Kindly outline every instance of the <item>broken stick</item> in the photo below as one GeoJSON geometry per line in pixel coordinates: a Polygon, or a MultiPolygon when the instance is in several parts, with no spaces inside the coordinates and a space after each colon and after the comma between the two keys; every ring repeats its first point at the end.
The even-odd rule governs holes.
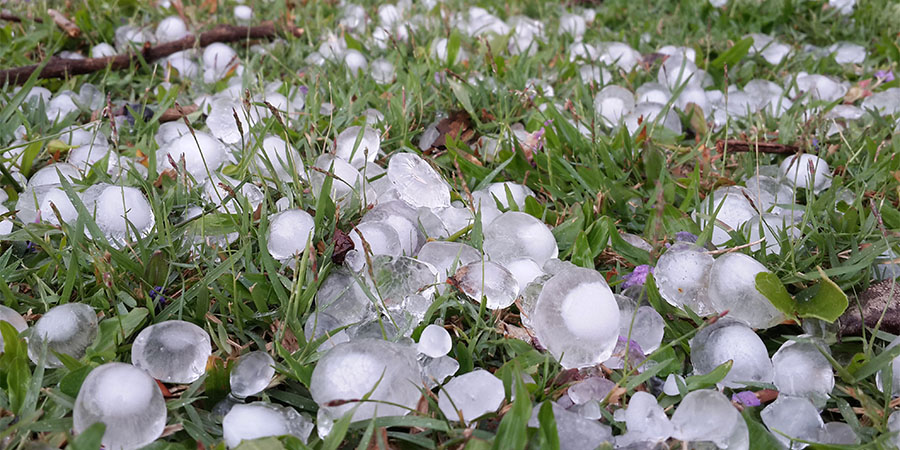
{"type": "Polygon", "coordinates": [[[729,151],[738,152],[755,152],[781,154],[791,154],[799,152],[798,146],[782,144],[771,142],[751,142],[740,140],[718,140],[716,144],[716,148],[720,153],[724,152],[726,145],[729,151]]]}

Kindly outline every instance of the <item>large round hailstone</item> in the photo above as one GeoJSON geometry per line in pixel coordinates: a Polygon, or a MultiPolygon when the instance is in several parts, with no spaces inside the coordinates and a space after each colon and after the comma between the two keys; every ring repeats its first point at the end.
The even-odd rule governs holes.
{"type": "Polygon", "coordinates": [[[133,449],[144,447],[160,437],[166,424],[167,410],[162,394],[156,382],[144,371],[129,364],[114,362],[110,362],[93,369],[84,380],[75,401],[73,412],[73,427],[76,434],[80,434],[96,422],[107,425],[101,442],[105,448],[110,450],[133,449]]]}
{"type": "Polygon", "coordinates": [[[34,173],[29,179],[27,185],[29,187],[35,187],[61,184],[60,178],[65,178],[70,184],[82,178],[81,173],[76,166],[68,163],[55,163],[44,167],[34,173]]]}
{"type": "Polygon", "coordinates": [[[691,355],[691,360],[696,374],[700,375],[708,373],[730,360],[734,363],[731,369],[720,383],[727,387],[734,388],[743,387],[745,382],[767,383],[773,381],[774,369],[766,348],[760,337],[744,323],[725,318],[699,331],[690,341],[691,355]]]}
{"type": "Polygon", "coordinates": [[[371,62],[369,66],[371,76],[376,83],[380,85],[384,85],[390,83],[395,77],[395,69],[393,64],[389,61],[383,58],[379,58],[371,62]]]}
{"type": "Polygon", "coordinates": [[[310,180],[313,194],[317,197],[321,194],[326,176],[333,177],[330,198],[343,207],[349,205],[354,198],[359,198],[363,193],[361,189],[365,183],[361,173],[349,163],[344,160],[329,154],[323,154],[318,157],[314,165],[317,170],[311,171],[310,180]]]}
{"type": "Polygon", "coordinates": [[[491,184],[485,188],[476,191],[472,193],[473,201],[476,207],[480,204],[483,207],[496,207],[498,202],[503,208],[507,209],[511,208],[509,197],[511,196],[514,203],[517,209],[521,210],[525,208],[526,198],[535,196],[533,191],[525,185],[509,182],[499,182],[491,184]]]}
{"type": "Polygon", "coordinates": [[[610,85],[603,88],[596,96],[594,100],[594,108],[597,114],[602,117],[606,125],[613,126],[618,124],[622,118],[633,110],[635,105],[634,96],[631,92],[624,88],[614,85],[610,85]]]}
{"type": "Polygon", "coordinates": [[[550,259],[558,256],[558,248],[556,240],[549,227],[537,218],[523,212],[511,211],[500,215],[485,228],[483,247],[486,254],[492,260],[502,264],[506,262],[526,257],[531,258],[541,266],[550,259]]]}
{"type": "Polygon", "coordinates": [[[155,37],[159,43],[164,43],[174,41],[182,38],[190,34],[184,21],[178,16],[169,16],[160,21],[155,31],[155,37]]]}
{"type": "Polygon", "coordinates": [[[369,253],[373,256],[380,255],[400,256],[403,252],[403,248],[398,234],[395,228],[386,223],[380,222],[363,222],[353,229],[349,235],[353,243],[356,250],[363,253],[369,253]]]}
{"type": "Polygon", "coordinates": [[[711,243],[718,246],[727,243],[731,238],[727,229],[736,230],[758,214],[756,210],[747,198],[752,198],[752,193],[745,188],[737,186],[727,186],[715,190],[703,200],[694,212],[694,216],[698,221],[701,227],[706,227],[709,219],[715,217],[716,222],[714,223],[711,243]]]}
{"type": "Polygon", "coordinates": [[[671,422],[673,429],[672,437],[684,441],[710,441],[720,448],[749,448],[749,446],[732,446],[731,443],[742,442],[749,440],[748,427],[738,411],[723,393],[710,389],[700,389],[691,392],[685,396],[672,415],[671,422]]]}
{"type": "Polygon", "coordinates": [[[260,150],[257,154],[255,160],[257,168],[263,177],[272,177],[273,175],[269,168],[270,163],[274,171],[274,176],[280,180],[286,182],[293,182],[293,173],[297,173],[298,179],[303,180],[306,178],[305,167],[299,153],[282,139],[280,137],[269,135],[263,139],[260,150]]]}
{"type": "Polygon", "coordinates": [[[134,231],[136,229],[140,237],[148,236],[155,223],[155,218],[149,202],[142,192],[136,188],[111,185],[101,189],[88,207],[93,210],[96,224],[108,239],[115,245],[122,245],[126,242],[135,238],[134,231]]]}
{"type": "Polygon", "coordinates": [[[290,209],[276,214],[270,217],[267,238],[267,249],[273,258],[282,261],[290,259],[303,253],[310,238],[310,234],[314,232],[314,219],[308,212],[298,209],[290,209]]]}
{"type": "Polygon", "coordinates": [[[145,370],[156,379],[169,383],[189,384],[200,378],[206,371],[207,361],[212,352],[210,338],[207,332],[198,326],[181,320],[168,320],[145,328],[138,334],[132,347],[132,364],[145,370]]]}
{"type": "Polygon", "coordinates": [[[48,368],[58,368],[64,365],[53,353],[65,354],[75,359],[80,359],[96,337],[98,328],[96,315],[91,307],[84,304],[70,303],[53,307],[39,319],[31,330],[28,339],[28,357],[37,365],[45,344],[47,348],[44,366],[48,368]]]}
{"type": "Polygon", "coordinates": [[[388,164],[387,176],[400,199],[414,207],[441,208],[450,206],[450,191],[449,187],[442,177],[423,159],[419,156],[411,153],[399,153],[392,156],[388,164]]]}
{"type": "Polygon", "coordinates": [[[728,253],[716,259],[709,272],[709,281],[708,296],[710,304],[717,312],[722,313],[728,310],[728,317],[743,322],[753,328],[769,328],[778,324],[785,320],[786,316],[781,312],[763,295],[756,288],[756,276],[760,273],[770,273],[763,265],[750,256],[740,253],[728,253]]]}
{"type": "Polygon", "coordinates": [[[483,258],[478,250],[466,244],[458,242],[430,241],[424,244],[417,254],[417,259],[430,264],[436,268],[438,276],[442,279],[447,276],[454,274],[458,268],[473,262],[479,261],[483,258]]]}
{"type": "Polygon", "coordinates": [[[502,265],[489,261],[477,261],[461,267],[454,276],[455,282],[458,288],[471,299],[479,303],[485,298],[487,308],[494,310],[506,308],[515,302],[519,291],[519,285],[514,275],[502,265]]]}
{"type": "Polygon", "coordinates": [[[796,449],[806,448],[807,444],[791,442],[794,440],[809,441],[818,441],[820,436],[824,431],[824,424],[819,411],[809,399],[802,397],[794,397],[786,395],[779,395],[775,401],[765,407],[760,413],[761,419],[773,436],[787,448],[796,449]]]}
{"type": "Polygon", "coordinates": [[[272,380],[275,374],[275,361],[270,355],[263,351],[253,351],[240,357],[230,373],[229,378],[232,395],[238,398],[245,398],[262,392],[269,384],[272,380]]]}
{"type": "Polygon", "coordinates": [[[540,342],[555,358],[561,358],[560,362],[564,368],[575,368],[586,367],[601,363],[610,357],[618,341],[620,315],[618,305],[604,277],[597,271],[581,268],[568,268],[558,273],[545,283],[530,318],[534,330],[540,342]]]}
{"type": "Polygon", "coordinates": [[[348,162],[356,168],[361,168],[368,162],[373,162],[377,157],[380,150],[380,137],[377,131],[369,127],[351,126],[340,133],[335,140],[335,155],[340,158],[348,162]]]}
{"type": "Polygon", "coordinates": [[[426,327],[422,332],[416,349],[421,353],[432,358],[438,358],[448,354],[452,347],[452,342],[451,337],[447,331],[442,326],[431,324],[426,327]]]}
{"type": "Polygon", "coordinates": [[[154,138],[158,145],[161,147],[179,137],[190,133],[190,129],[186,124],[181,121],[174,121],[172,122],[167,122],[160,125],[154,138]]]}
{"type": "Polygon", "coordinates": [[[224,74],[231,65],[237,61],[237,52],[225,43],[216,42],[207,46],[204,50],[202,56],[203,65],[205,69],[213,71],[216,73],[224,74]]]}
{"type": "Polygon", "coordinates": [[[654,276],[661,296],[670,304],[678,308],[688,307],[697,314],[701,316],[706,316],[712,313],[713,309],[709,304],[707,292],[708,286],[708,274],[715,261],[713,257],[705,252],[703,248],[689,243],[676,243],[660,256],[654,271],[654,276]]]}
{"type": "Polygon", "coordinates": [[[320,413],[334,419],[342,417],[356,407],[353,420],[366,420],[377,417],[406,415],[415,408],[421,396],[418,386],[421,378],[416,358],[417,352],[412,346],[375,339],[360,339],[337,345],[321,358],[313,370],[310,385],[311,395],[320,408],[320,413]],[[342,401],[361,399],[369,394],[369,402],[342,401]]]}
{"type": "MultiPolygon", "coordinates": [[[[0,305],[0,322],[5,322],[12,326],[17,332],[21,333],[27,329],[27,324],[21,315],[20,315],[13,309],[3,305],[0,305]]],[[[0,335],[0,354],[4,353],[4,343],[2,335],[0,335]]]]}
{"type": "Polygon", "coordinates": [[[40,201],[39,216],[41,220],[56,226],[60,226],[61,222],[68,223],[74,223],[78,216],[78,213],[74,205],[66,193],[62,188],[49,188],[40,201]]]}
{"type": "Polygon", "coordinates": [[[828,347],[820,340],[807,335],[799,337],[803,340],[785,342],[773,356],[774,376],[773,383],[781,394],[808,398],[818,406],[824,407],[835,384],[833,368],[828,359],[821,353],[820,349],[827,351],[828,347]]]}
{"type": "Polygon", "coordinates": [[[832,174],[828,165],[825,160],[814,155],[808,154],[801,154],[800,156],[794,155],[787,158],[781,163],[780,168],[781,174],[788,183],[798,188],[810,188],[814,193],[818,193],[830,187],[832,174]]]}
{"type": "Polygon", "coordinates": [[[214,137],[204,132],[195,131],[194,133],[183,135],[174,139],[165,146],[160,148],[157,152],[157,170],[161,172],[173,168],[171,161],[175,162],[180,170],[182,157],[185,169],[196,181],[205,180],[225,162],[227,157],[224,145],[214,137]]]}
{"type": "Polygon", "coordinates": [[[222,424],[224,441],[229,449],[237,447],[243,440],[251,440],[266,437],[289,435],[296,437],[305,444],[308,440],[313,427],[312,422],[290,407],[260,402],[254,402],[247,404],[238,404],[233,406],[223,419],[222,424]]]}
{"type": "Polygon", "coordinates": [[[461,420],[468,424],[474,420],[488,413],[496,411],[502,403],[505,396],[503,383],[498,377],[483,369],[478,369],[453,378],[440,389],[438,396],[438,405],[441,411],[448,420],[455,421],[461,420]]]}

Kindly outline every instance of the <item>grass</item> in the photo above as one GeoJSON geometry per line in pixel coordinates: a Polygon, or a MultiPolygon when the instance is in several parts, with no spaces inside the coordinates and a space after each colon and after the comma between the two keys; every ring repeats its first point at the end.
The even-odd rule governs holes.
{"type": "MultiPolygon", "coordinates": [[[[873,263],[885,250],[898,248],[900,148],[891,119],[868,114],[838,135],[825,134],[832,123],[821,116],[806,118],[798,104],[779,119],[759,114],[731,120],[723,130],[707,131],[683,117],[686,133],[678,136],[657,125],[636,136],[601,128],[592,108],[598,86],[583,83],[566,53],[572,38],[555,32],[563,6],[543,1],[475,2],[503,19],[522,14],[545,22],[546,40],[533,56],[512,56],[505,51],[508,35],[471,39],[440,19],[442,13],[465,10],[463,3],[453,0],[424,12],[436,25],[411,32],[408,42],[392,41],[383,51],[366,41],[372,33],[343,35],[348,47],[391,61],[398,71],[396,81],[382,87],[367,76],[351,76],[339,65],[312,66],[304,61],[341,17],[336,2],[267,2],[254,5],[256,20],[286,21],[305,30],[301,37],[286,37],[263,54],[250,52],[250,41],[233,45],[249,73],[240,86],[253,96],[274,80],[283,81],[282,94],[301,84],[309,89],[304,112],[285,121],[267,119],[253,135],[277,134],[298,149],[307,168],[341,130],[364,122],[363,111],[372,107],[384,114],[382,149],[389,154],[415,148],[422,131],[440,115],[465,111],[476,134],[500,138],[500,152],[490,162],[463,140],[447,139],[446,149],[429,155],[460,198],[494,180],[524,183],[538,194],[523,210],[553,225],[562,258],[604,272],[615,289],[636,264],[651,264],[677,231],[704,232],[689,215],[713,188],[742,180],[760,166],[779,162],[782,157],[758,153],[715,152],[715,143],[726,136],[793,144],[824,157],[837,172],[832,189],[800,199],[805,208],[802,238],[783,242],[780,256],[753,252],[798,299],[813,297],[826,276],[852,299],[871,284],[873,263]],[[520,122],[528,132],[544,129],[544,146],[530,158],[516,147],[511,126],[520,122]],[[637,249],[618,237],[617,231],[639,234],[653,244],[653,253],[637,249]],[[441,36],[449,39],[447,60],[433,59],[428,46],[441,36]],[[448,64],[462,48],[470,56],[467,62],[448,64]],[[584,137],[569,122],[578,120],[590,130],[584,137]],[[335,105],[333,115],[318,113],[325,102],[335,105]],[[847,202],[836,202],[841,187],[851,194],[847,202]],[[490,77],[496,86],[472,76],[490,77]]],[[[192,103],[199,94],[223,90],[227,82],[208,85],[199,80],[166,79],[161,67],[141,64],[131,70],[107,71],[61,80],[29,81],[57,92],[91,82],[114,100],[151,107],[154,118],[117,129],[119,154],[148,157],[148,177],[129,172],[124,182],[146,192],[156,218],[155,232],[123,250],[87,236],[101,236],[88,213],[62,227],[19,223],[0,247],[0,301],[31,319],[62,302],[85,302],[101,313],[100,335],[82,360],[66,359],[64,369],[43,370],[28,362],[19,339],[8,333],[0,367],[0,444],[17,449],[37,440],[52,447],[97,448],[90,432],[72,439],[70,412],[81,382],[93,367],[108,361],[129,361],[133,336],[146,325],[169,319],[189,320],[208,330],[216,349],[207,376],[167,399],[171,433],[150,448],[222,447],[220,422],[209,411],[226,395],[230,365],[244,350],[265,349],[276,357],[279,382],[260,396],[314,417],[317,409],[307,390],[320,341],[305,341],[302,327],[313,311],[316,288],[333,268],[334,229],[349,231],[364,212],[360,207],[338,208],[326,199],[316,201],[306,182],[261,184],[265,198],[258,213],[220,214],[186,180],[163,177],[155,171],[157,117],[167,108],[192,103]],[[265,251],[269,217],[278,198],[315,213],[316,232],[294,270],[284,268],[265,251]],[[237,239],[228,247],[194,249],[188,237],[237,233],[237,239]],[[180,218],[188,205],[202,205],[207,213],[189,222],[180,218]]],[[[623,41],[645,55],[666,44],[691,46],[719,90],[757,78],[781,82],[798,71],[831,75],[856,85],[880,68],[897,70],[900,5],[888,0],[862,1],[849,19],[816,0],[735,0],[722,10],[700,1],[609,0],[591,5],[597,14],[584,42],[623,41]],[[865,46],[869,57],[858,67],[797,53],[773,68],[760,57],[729,50],[748,33],[768,33],[795,48],[849,41],[865,46]]],[[[547,403],[562,393],[561,368],[550,356],[500,332],[499,322],[517,324],[516,309],[494,315],[450,289],[436,299],[419,329],[439,318],[454,330],[454,351],[462,374],[477,367],[496,371],[516,399],[472,430],[442,415],[430,396],[422,411],[405,417],[335,425],[336,434],[308,442],[311,448],[364,448],[370,444],[402,448],[553,448],[558,445],[547,403]],[[532,409],[540,411],[541,429],[525,428],[532,409]],[[537,385],[522,385],[514,373],[529,372],[537,385]]],[[[68,38],[50,22],[0,22],[0,68],[25,65],[62,50],[86,51],[94,44],[113,41],[116,26],[155,23],[170,13],[138,1],[82,0],[57,6],[83,30],[82,38],[68,38]]],[[[874,377],[898,352],[881,353],[893,335],[874,329],[864,335],[830,342],[839,381],[822,417],[848,422],[867,446],[886,445],[885,421],[895,402],[875,386],[874,377]]],[[[29,175],[68,151],[57,139],[65,126],[88,122],[88,111],[50,123],[41,104],[20,108],[23,95],[8,87],[0,92],[0,152],[6,170],[29,175]],[[27,138],[13,143],[13,131],[22,124],[27,138]],[[25,155],[18,167],[11,159],[20,150],[25,155]]],[[[609,377],[625,389],[617,403],[626,405],[629,394],[670,373],[691,374],[688,340],[705,322],[667,305],[649,282],[649,301],[666,318],[665,345],[650,358],[661,363],[644,372],[614,370],[609,377]]],[[[233,21],[231,2],[187,2],[183,13],[198,30],[233,21]]],[[[252,182],[253,170],[247,163],[260,150],[253,140],[239,144],[237,161],[222,171],[241,182],[252,182]]],[[[771,352],[802,331],[798,326],[784,325],[759,332],[771,352]]],[[[614,82],[632,90],[656,77],[656,66],[613,75],[614,82]]],[[[754,407],[745,410],[753,448],[773,447],[754,407]]],[[[67,188],[69,193],[109,180],[102,160],[86,178],[67,188]]],[[[12,6],[17,14],[39,16],[56,2],[37,1],[12,6]]],[[[297,440],[269,438],[245,448],[305,448],[297,440]]],[[[686,379],[688,389],[714,385],[724,373],[686,379]]],[[[480,247],[481,224],[454,237],[480,247]]],[[[12,209],[19,188],[6,176],[7,205],[12,209]]],[[[204,119],[198,112],[187,116],[193,127],[204,129],[204,119]]],[[[376,2],[365,2],[366,13],[376,18],[376,2]]],[[[661,396],[661,405],[675,405],[681,399],[661,396]]],[[[732,246],[747,244],[746,238],[736,234],[732,246]]],[[[897,87],[897,80],[876,89],[897,87]]]]}

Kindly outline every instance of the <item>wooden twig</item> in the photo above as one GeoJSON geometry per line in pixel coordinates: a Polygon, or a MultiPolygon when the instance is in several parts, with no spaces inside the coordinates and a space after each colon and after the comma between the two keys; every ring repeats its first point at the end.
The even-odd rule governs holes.
{"type": "Polygon", "coordinates": [[[53,19],[54,23],[70,37],[75,38],[79,37],[82,34],[80,28],[63,14],[55,9],[48,9],[47,14],[53,19]]]}
{"type": "MultiPolygon", "coordinates": [[[[269,22],[258,26],[251,27],[224,25],[219,25],[209,31],[203,33],[198,37],[192,35],[178,40],[154,46],[147,45],[137,53],[132,52],[104,58],[89,58],[77,60],[63,59],[55,59],[49,62],[40,73],[39,78],[64,78],[70,76],[91,73],[109,68],[116,70],[124,69],[143,60],[148,62],[156,60],[180,51],[196,47],[204,47],[216,42],[233,42],[248,39],[261,39],[274,38],[279,34],[273,22],[269,22]]],[[[7,82],[13,85],[24,83],[39,66],[31,65],[5,70],[0,70],[0,85],[7,82]]],[[[296,36],[302,34],[302,29],[290,28],[284,31],[296,36]]]]}
{"type": "MultiPolygon", "coordinates": [[[[0,19],[12,22],[15,22],[19,23],[23,22],[23,18],[18,16],[7,10],[2,10],[0,13],[0,19]]],[[[42,23],[43,19],[39,17],[27,17],[27,19],[38,23],[42,23]]]]}
{"type": "Polygon", "coordinates": [[[750,142],[742,140],[735,140],[717,140],[716,147],[717,151],[721,153],[725,151],[726,144],[729,151],[736,152],[757,152],[764,153],[787,154],[797,153],[799,150],[798,146],[782,144],[771,142],[750,142]]]}

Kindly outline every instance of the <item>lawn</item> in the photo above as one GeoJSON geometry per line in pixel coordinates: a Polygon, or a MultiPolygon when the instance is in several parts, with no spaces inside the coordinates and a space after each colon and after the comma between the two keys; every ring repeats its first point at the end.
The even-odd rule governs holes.
{"type": "Polygon", "coordinates": [[[0,306],[0,449],[54,448],[91,449],[132,438],[151,449],[237,448],[680,448],[682,440],[698,448],[893,448],[900,444],[899,378],[890,365],[899,356],[900,310],[891,280],[900,269],[900,80],[900,3],[890,0],[731,0],[717,7],[704,0],[651,0],[463,2],[229,1],[39,1],[5,3],[0,26],[0,71],[46,62],[48,69],[76,63],[74,58],[132,53],[137,56],[51,79],[0,72],[0,306]],[[157,335],[182,347],[156,359],[173,366],[155,371],[144,357],[153,326],[178,320],[193,325],[157,335]],[[214,32],[227,42],[160,54],[157,39],[183,40],[186,33],[214,32]],[[39,323],[53,307],[85,304],[88,329],[69,332],[70,317],[39,323]],[[146,378],[157,402],[155,420],[124,410],[146,378]],[[85,422],[86,406],[106,385],[112,420],[85,422]],[[696,272],[673,256],[686,247],[704,268],[696,272]],[[134,369],[143,369],[97,383],[103,368],[134,369]],[[254,375],[250,355],[275,371],[254,375]],[[728,330],[751,337],[714,344],[728,330]],[[243,377],[262,382],[258,390],[237,385],[243,377]],[[696,278],[686,295],[677,277],[696,278]]]}

